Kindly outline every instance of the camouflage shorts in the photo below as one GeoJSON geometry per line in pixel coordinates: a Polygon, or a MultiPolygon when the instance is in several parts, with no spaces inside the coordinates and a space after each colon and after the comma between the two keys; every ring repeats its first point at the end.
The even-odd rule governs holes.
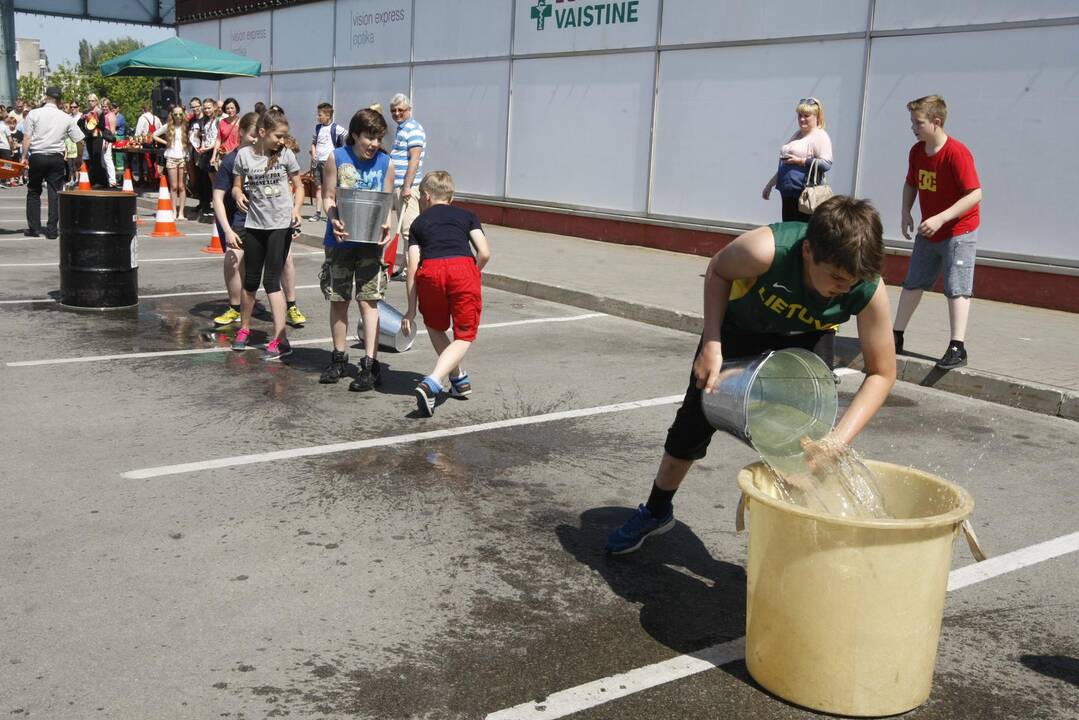
{"type": "Polygon", "coordinates": [[[320,285],[325,298],[334,302],[348,302],[355,297],[360,300],[382,300],[388,283],[387,267],[383,262],[381,256],[372,256],[370,247],[339,246],[325,249],[326,258],[320,273],[320,285]]]}

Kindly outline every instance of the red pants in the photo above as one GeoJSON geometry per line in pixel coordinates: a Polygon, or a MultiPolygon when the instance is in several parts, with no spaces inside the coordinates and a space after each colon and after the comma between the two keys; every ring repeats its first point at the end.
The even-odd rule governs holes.
{"type": "Polygon", "coordinates": [[[454,339],[472,342],[476,337],[482,310],[482,302],[480,272],[472,256],[424,260],[415,277],[420,312],[427,328],[443,332],[449,329],[452,318],[454,339]]]}

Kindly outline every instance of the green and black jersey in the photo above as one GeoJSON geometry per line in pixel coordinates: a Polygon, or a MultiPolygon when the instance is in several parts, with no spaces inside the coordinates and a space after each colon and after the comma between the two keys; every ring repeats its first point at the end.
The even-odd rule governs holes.
{"type": "Polygon", "coordinates": [[[879,277],[856,283],[848,293],[834,298],[824,298],[806,288],[802,244],[805,240],[807,224],[799,222],[770,224],[775,243],[775,257],[769,269],[760,276],[735,280],[731,290],[724,324],[743,334],[773,333],[780,334],[816,331],[835,331],[843,323],[864,309],[874,294],[880,281],[879,277]]]}

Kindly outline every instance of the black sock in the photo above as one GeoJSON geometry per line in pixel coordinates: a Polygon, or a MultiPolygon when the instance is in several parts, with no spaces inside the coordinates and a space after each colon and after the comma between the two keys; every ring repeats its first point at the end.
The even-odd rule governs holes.
{"type": "Polygon", "coordinates": [[[952,339],[950,342],[951,346],[956,346],[961,352],[965,349],[963,341],[952,339]]]}
{"type": "Polygon", "coordinates": [[[232,305],[234,304],[229,304],[229,308],[237,312],[240,312],[240,305],[238,304],[232,305]]]}
{"type": "Polygon", "coordinates": [[[654,483],[646,507],[654,518],[663,518],[670,514],[672,507],[672,500],[677,490],[664,490],[660,488],[654,483]]]}
{"type": "Polygon", "coordinates": [[[296,303],[295,300],[291,300],[293,301],[287,301],[287,308],[290,308],[295,307],[296,303]]]}

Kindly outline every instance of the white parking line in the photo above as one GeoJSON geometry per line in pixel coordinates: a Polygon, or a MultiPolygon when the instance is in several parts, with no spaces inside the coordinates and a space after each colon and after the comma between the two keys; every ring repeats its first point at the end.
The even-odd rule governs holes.
{"type": "MultiPolygon", "coordinates": [[[[154,351],[40,360],[7,362],[6,367],[26,367],[121,360],[205,354],[232,351],[230,346],[162,351],[154,351]]],[[[582,315],[559,317],[550,317],[482,324],[480,330],[486,330],[505,327],[546,323],[569,322],[604,317],[608,316],[602,313],[592,313],[582,315]]],[[[328,343],[332,343],[331,337],[308,339],[290,340],[290,344],[294,346],[328,343]]],[[[426,330],[419,330],[417,336],[426,334],[426,330]]],[[[351,336],[348,340],[356,340],[356,336],[351,336]]]]}
{"type": "MultiPolygon", "coordinates": [[[[745,637],[711,646],[695,653],[680,656],[658,663],[554,693],[540,701],[532,701],[488,714],[485,720],[534,720],[560,718],[654,687],[743,659],[745,637]]],[[[948,590],[951,591],[1079,550],[1079,531],[957,569],[949,574],[948,590]]]]}
{"type": "MultiPolygon", "coordinates": [[[[139,294],[139,300],[174,297],[205,295],[225,295],[225,291],[221,289],[215,290],[173,293],[151,294],[139,294]]],[[[59,300],[54,298],[38,298],[40,299],[0,300],[0,304],[21,304],[50,303],[59,302],[59,300]]],[[[319,288],[320,286],[316,284],[314,285],[306,285],[296,286],[294,290],[304,290],[308,289],[319,288]]]]}
{"type": "Polygon", "coordinates": [[[122,473],[121,477],[129,479],[143,479],[215,469],[322,455],[370,448],[391,446],[507,428],[525,426],[671,404],[681,401],[685,395],[680,394],[664,397],[514,418],[471,425],[402,435],[267,452],[172,465],[140,469],[122,473]]]}
{"type": "MultiPolygon", "coordinates": [[[[138,260],[139,266],[145,263],[160,262],[175,262],[186,261],[221,260],[221,255],[202,254],[197,256],[164,258],[151,258],[138,260]]],[[[0,268],[27,267],[58,267],[58,261],[42,263],[6,263],[0,264],[0,268]]],[[[324,257],[324,251],[313,252],[293,253],[294,257],[316,256],[324,257]]]]}

